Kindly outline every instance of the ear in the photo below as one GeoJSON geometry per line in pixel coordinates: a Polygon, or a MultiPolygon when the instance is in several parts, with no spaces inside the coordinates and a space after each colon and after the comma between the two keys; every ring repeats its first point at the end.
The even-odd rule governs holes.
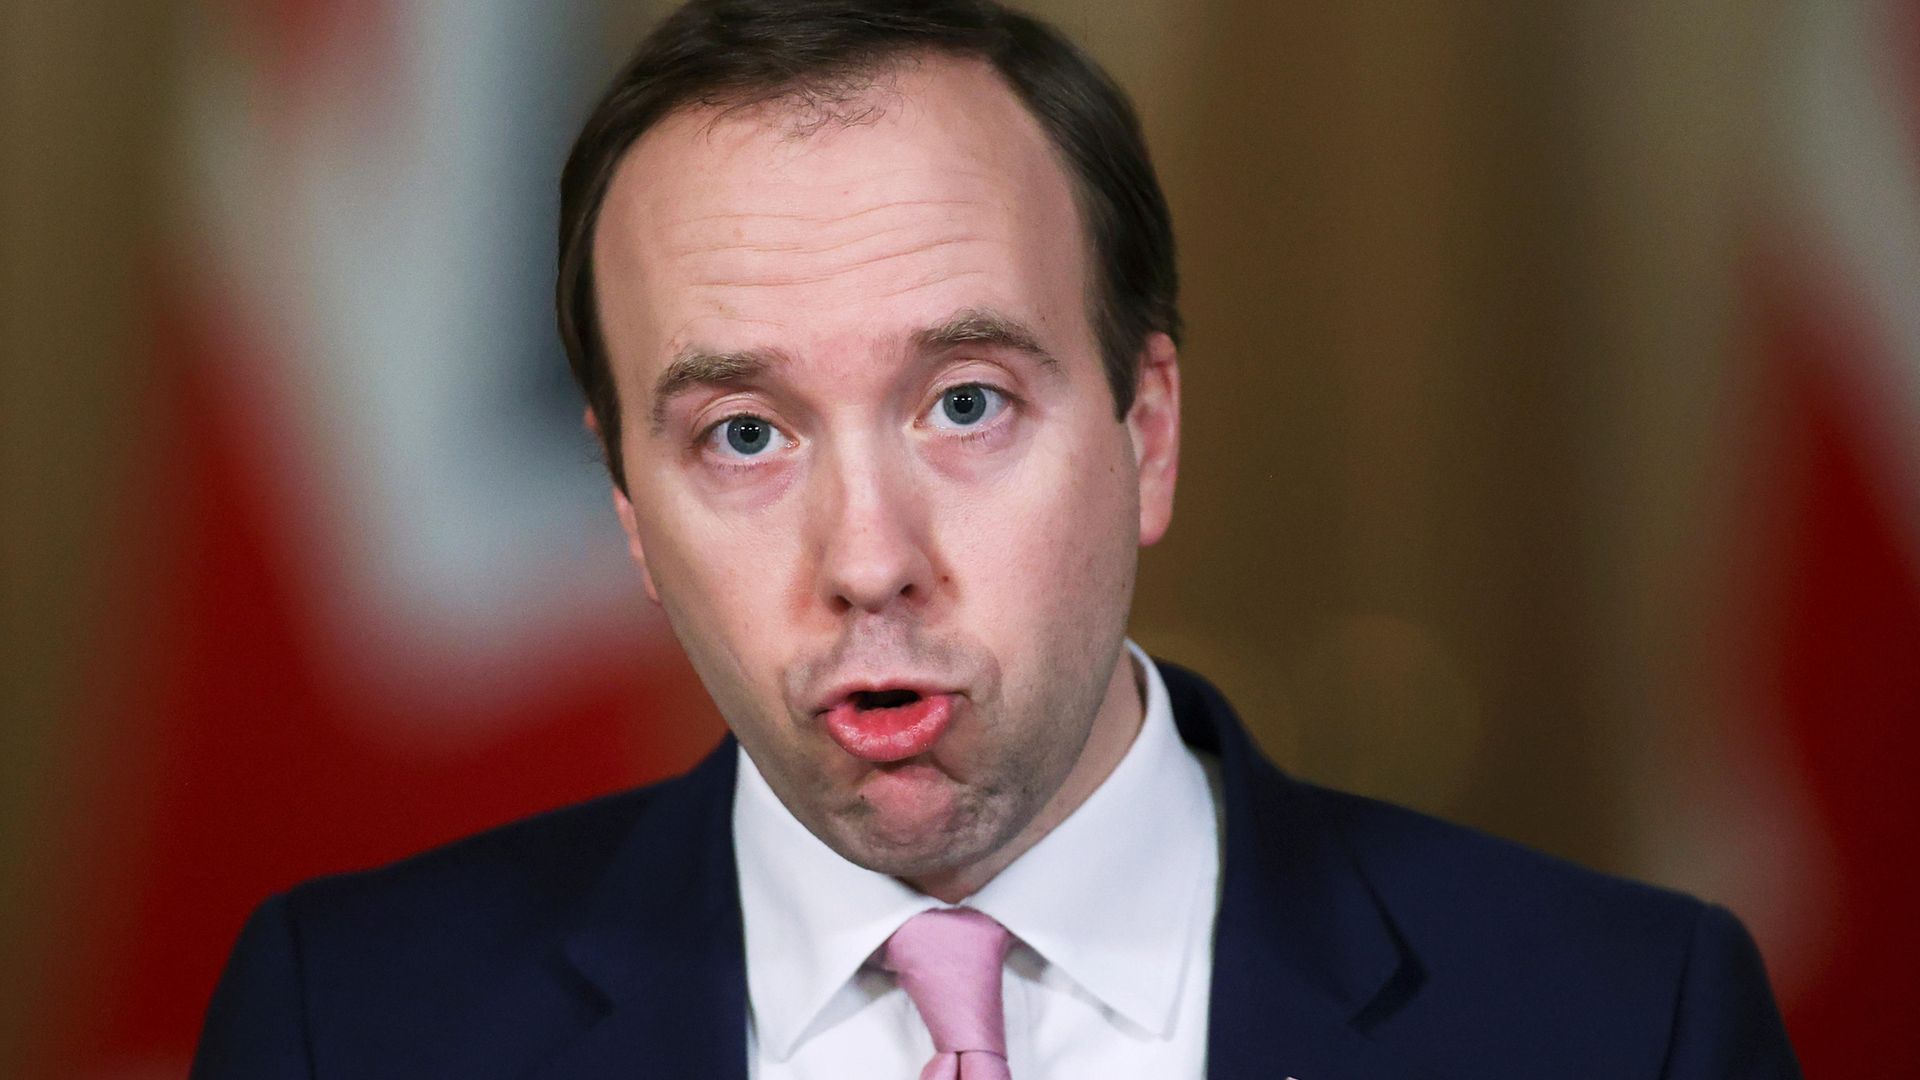
{"type": "MultiPolygon", "coordinates": [[[[643,543],[638,530],[636,513],[626,492],[618,484],[612,486],[612,499],[616,514],[626,536],[630,556],[640,571],[646,594],[653,603],[659,604],[659,596],[648,566],[643,543]]],[[[600,437],[600,429],[593,408],[589,405],[584,412],[584,424],[597,441],[600,437]]]]}
{"type": "Polygon", "coordinates": [[[1159,542],[1170,524],[1178,467],[1180,424],[1179,416],[1180,388],[1177,348],[1168,335],[1156,332],[1149,336],[1142,349],[1140,372],[1135,397],[1125,421],[1133,447],[1138,473],[1140,517],[1140,542],[1143,547],[1159,542]]]}
{"type": "Polygon", "coordinates": [[[613,501],[616,512],[627,538],[630,555],[640,571],[644,588],[649,599],[657,605],[661,602],[647,562],[643,544],[638,531],[635,513],[626,493],[616,485],[613,489],[613,501]]]}

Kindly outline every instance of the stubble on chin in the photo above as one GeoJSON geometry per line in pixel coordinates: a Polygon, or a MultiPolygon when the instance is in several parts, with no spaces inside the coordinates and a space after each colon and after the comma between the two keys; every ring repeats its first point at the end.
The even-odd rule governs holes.
{"type": "Polygon", "coordinates": [[[877,668],[962,676],[966,681],[973,729],[951,747],[959,756],[940,765],[950,798],[946,807],[927,821],[900,820],[863,796],[860,789],[876,775],[870,768],[809,741],[819,734],[813,718],[795,713],[786,718],[795,741],[774,762],[791,770],[784,778],[762,767],[784,803],[827,846],[855,865],[916,884],[975,879],[984,868],[998,869],[1037,839],[1021,837],[1054,800],[1083,754],[1104,697],[1106,679],[1086,686],[1086,673],[1101,667],[1080,657],[1056,658],[1026,686],[1008,685],[997,657],[982,645],[959,636],[925,634],[908,624],[873,625],[849,634],[824,654],[786,668],[779,683],[791,708],[816,698],[820,687],[861,668],[862,659],[877,668]],[[804,764],[816,751],[827,756],[810,767],[804,764]],[[1060,730],[1064,721],[1079,725],[1071,734],[1060,730]]]}
{"type": "Polygon", "coordinates": [[[978,792],[958,791],[944,821],[937,828],[910,835],[888,825],[875,807],[862,799],[844,811],[835,822],[841,842],[833,845],[844,858],[874,872],[909,880],[945,873],[956,868],[972,864],[1001,846],[1005,826],[996,827],[996,821],[1008,815],[994,813],[993,797],[978,792]]]}
{"type": "Polygon", "coordinates": [[[1056,714],[1054,703],[1036,707],[1042,717],[1024,717],[1014,722],[1014,728],[1033,737],[1005,746],[989,767],[979,769],[967,782],[948,777],[953,799],[941,823],[924,831],[906,832],[890,828],[877,807],[859,797],[836,813],[830,827],[839,834],[827,843],[845,858],[865,868],[914,883],[968,876],[967,870],[996,863],[1039,816],[1062,785],[1085,747],[1085,736],[1065,744],[1053,743],[1041,726],[1056,714]]]}

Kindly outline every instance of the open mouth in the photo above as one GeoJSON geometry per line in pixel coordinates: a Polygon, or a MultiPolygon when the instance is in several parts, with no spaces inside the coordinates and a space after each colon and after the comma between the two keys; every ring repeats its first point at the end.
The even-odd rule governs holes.
{"type": "Polygon", "coordinates": [[[897,761],[930,751],[944,732],[953,716],[956,695],[948,693],[923,694],[910,689],[888,689],[854,691],[824,713],[825,728],[832,739],[850,755],[875,763],[897,761]]]}
{"type": "Polygon", "coordinates": [[[851,695],[851,700],[854,707],[861,712],[902,707],[921,700],[921,695],[915,691],[902,689],[890,689],[874,691],[859,691],[851,695]]]}

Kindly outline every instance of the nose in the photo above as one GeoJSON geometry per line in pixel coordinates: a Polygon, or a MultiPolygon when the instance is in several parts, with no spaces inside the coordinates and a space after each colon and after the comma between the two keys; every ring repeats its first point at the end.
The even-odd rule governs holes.
{"type": "Polygon", "coordinates": [[[935,572],[929,541],[926,497],[901,465],[880,449],[866,446],[839,454],[818,478],[822,491],[816,503],[820,587],[824,600],[837,615],[855,612],[879,614],[897,605],[921,605],[927,600],[935,572]]]}

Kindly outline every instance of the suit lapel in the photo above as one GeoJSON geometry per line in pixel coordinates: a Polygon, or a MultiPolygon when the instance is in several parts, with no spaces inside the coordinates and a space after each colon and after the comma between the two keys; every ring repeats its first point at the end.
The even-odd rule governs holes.
{"type": "Polygon", "coordinates": [[[607,873],[577,913],[563,951],[576,972],[591,985],[600,1008],[598,1016],[537,1075],[552,1080],[641,1080],[652,1077],[695,1077],[746,1080],[746,990],[741,918],[729,812],[736,774],[735,742],[730,736],[691,773],[660,788],[607,873]]]}
{"type": "Polygon", "coordinates": [[[1419,983],[1418,967],[1402,946],[1364,878],[1306,787],[1283,776],[1254,746],[1228,704],[1214,688],[1188,671],[1160,662],[1182,739],[1219,756],[1225,809],[1224,851],[1209,1014],[1208,1067],[1209,1080],[1387,1080],[1423,1076],[1421,1069],[1365,1036],[1365,1029],[1396,1007],[1419,983]]]}

